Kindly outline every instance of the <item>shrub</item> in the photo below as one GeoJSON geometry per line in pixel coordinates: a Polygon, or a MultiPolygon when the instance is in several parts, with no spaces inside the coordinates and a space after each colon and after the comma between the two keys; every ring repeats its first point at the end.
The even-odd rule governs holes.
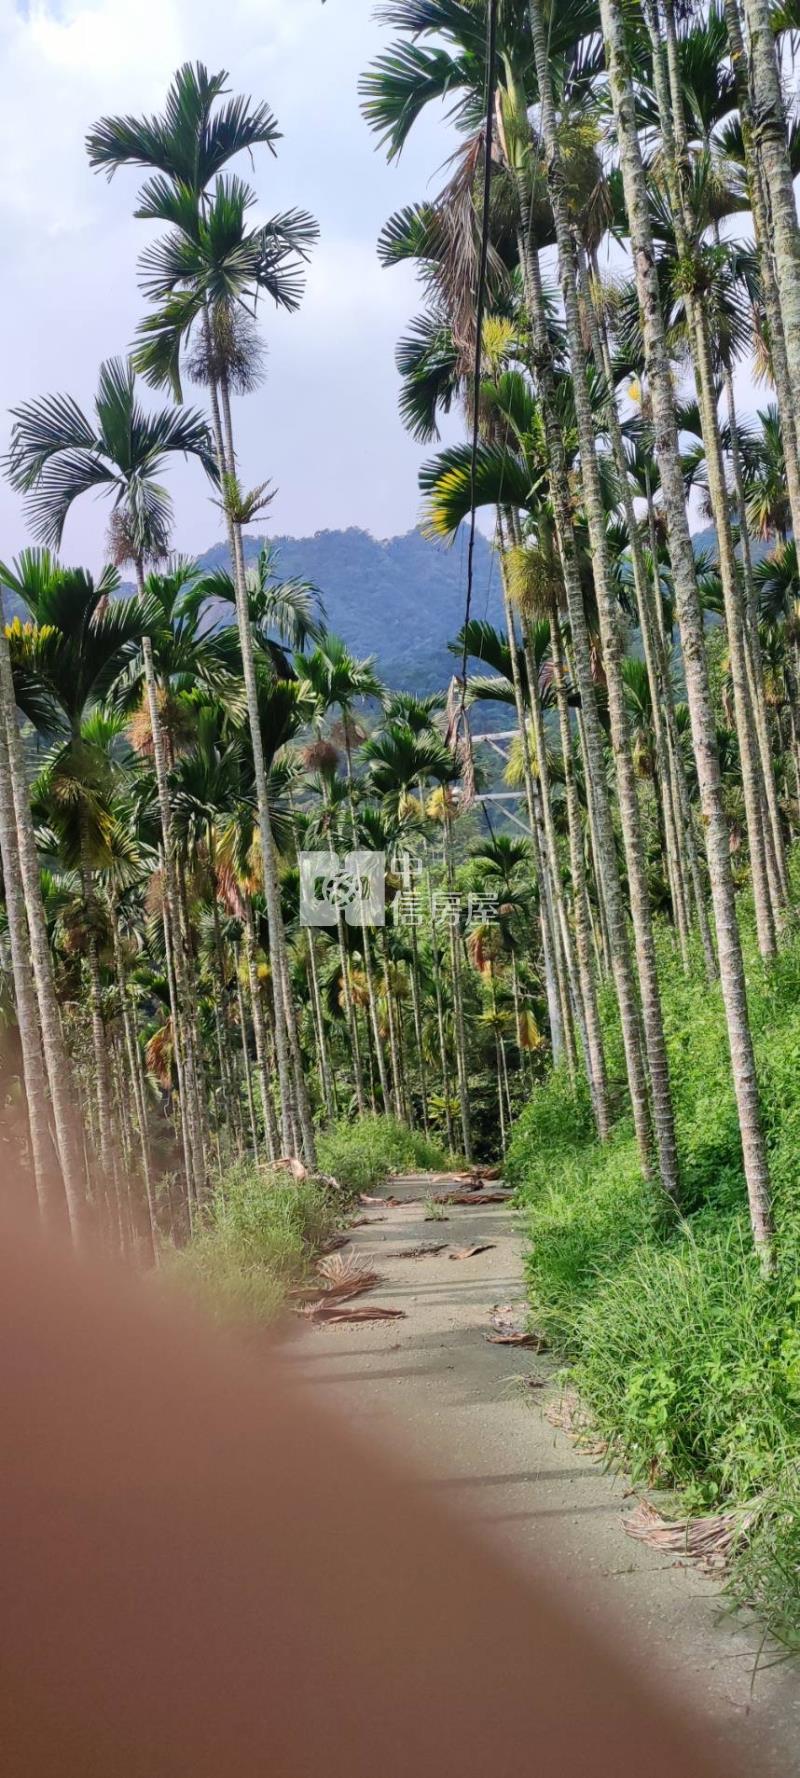
{"type": "Polygon", "coordinates": [[[396,1173],[446,1170],[449,1158],[440,1144],[417,1131],[411,1131],[397,1119],[389,1116],[371,1116],[355,1121],[341,1120],[330,1129],[321,1133],[318,1140],[318,1162],[321,1170],[331,1175],[344,1187],[354,1194],[368,1190],[396,1173]]]}
{"type": "Polygon", "coordinates": [[[539,1184],[545,1184],[552,1178],[555,1167],[590,1147],[593,1128],[588,1090],[582,1079],[574,1092],[565,1069],[558,1069],[551,1074],[543,1086],[535,1090],[526,1108],[513,1128],[506,1158],[505,1175],[509,1183],[524,1189],[527,1198],[534,1195],[539,1184]]]}
{"type": "Polygon", "coordinates": [[[530,1297],[537,1327],[556,1345],[573,1350],[585,1304],[591,1299],[601,1278],[613,1275],[637,1244],[651,1239],[663,1216],[663,1201],[653,1188],[643,1181],[635,1146],[626,1130],[612,1137],[602,1154],[602,1164],[598,1166],[596,1153],[582,1148],[566,1154],[538,1180],[530,1195],[525,1189],[519,1195],[528,1208],[526,1270],[530,1297]]]}
{"type": "MultiPolygon", "coordinates": [[[[562,1072],[538,1089],[512,1135],[508,1168],[526,1217],[530,1243],[525,1266],[535,1320],[570,1359],[576,1383],[603,1435],[638,1480],[680,1491],[685,1513],[734,1503],[759,1505],[753,1527],[734,1554],[729,1585],[736,1600],[755,1605],[772,1631],[800,1651],[800,1200],[800,938],[795,934],[768,969],[759,960],[752,938],[752,912],[743,898],[740,906],[763,1119],[768,1144],[777,1228],[778,1271],[765,1281],[753,1253],[723,1011],[718,988],[709,988],[700,968],[687,980],[660,935],[660,969],[681,1171],[683,1219],[642,1178],[632,1130],[619,1123],[605,1146],[595,1142],[586,1092],[574,1097],[562,1072]]],[[[618,1026],[612,1022],[612,1057],[618,1060],[618,1026]]]]}
{"type": "Polygon", "coordinates": [[[756,1610],[774,1637],[794,1654],[800,1653],[800,1610],[798,1606],[798,1577],[800,1573],[800,1477],[796,1466],[784,1468],[764,1497],[757,1519],[745,1538],[734,1550],[728,1581],[728,1590],[736,1604],[756,1610]]]}
{"type": "Polygon", "coordinates": [[[169,1273],[200,1295],[219,1320],[268,1321],[279,1309],[289,1285],[303,1274],[310,1258],[336,1226],[337,1207],[322,1187],[308,1181],[298,1185],[287,1183],[284,1175],[273,1175],[249,1164],[232,1169],[219,1184],[190,1245],[170,1261],[169,1273]]]}
{"type": "Polygon", "coordinates": [[[577,1334],[575,1378],[604,1434],[619,1443],[634,1477],[687,1491],[687,1506],[709,1507],[730,1498],[744,1503],[760,1492],[775,1474],[776,1460],[800,1429],[800,1398],[796,1341],[788,1337],[792,1312],[783,1278],[766,1281],[760,1273],[745,1217],[687,1227],[670,1241],[640,1245],[609,1279],[600,1281],[591,1301],[585,1305],[577,1334]]]}

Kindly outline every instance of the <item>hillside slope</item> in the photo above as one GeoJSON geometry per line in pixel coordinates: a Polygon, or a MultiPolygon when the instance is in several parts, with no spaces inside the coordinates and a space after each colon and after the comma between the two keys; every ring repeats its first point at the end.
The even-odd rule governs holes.
{"type": "MultiPolygon", "coordinates": [[[[375,655],[381,676],[395,689],[412,689],[422,694],[443,688],[451,677],[455,662],[447,647],[463,624],[467,573],[467,536],[465,527],[450,549],[426,538],[417,530],[382,541],[359,529],[322,531],[304,538],[278,537],[270,540],[279,577],[307,579],[315,585],[323,598],[328,628],[341,635],[357,656],[375,655]]],[[[483,533],[476,536],[473,615],[502,623],[500,591],[492,549],[483,533]]],[[[227,565],[228,551],[222,542],[199,557],[203,568],[227,565]]],[[[247,537],[246,558],[256,557],[264,539],[247,537]]]]}

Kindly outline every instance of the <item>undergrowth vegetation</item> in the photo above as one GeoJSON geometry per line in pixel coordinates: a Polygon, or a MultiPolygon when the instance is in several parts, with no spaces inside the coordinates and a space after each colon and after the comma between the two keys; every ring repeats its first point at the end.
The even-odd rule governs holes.
{"type": "Polygon", "coordinates": [[[239,1323],[269,1321],[280,1308],[290,1284],[301,1278],[309,1263],[335,1228],[339,1206],[330,1192],[314,1182],[287,1183],[285,1177],[248,1164],[230,1170],[218,1186],[189,1247],[169,1258],[168,1273],[200,1297],[217,1319],[239,1323]]]}
{"type": "Polygon", "coordinates": [[[396,1174],[446,1170],[451,1160],[439,1142],[387,1115],[367,1117],[355,1120],[343,1119],[319,1135],[318,1160],[321,1171],[333,1176],[344,1189],[354,1194],[367,1190],[396,1174]]]}
{"type": "Polygon", "coordinates": [[[528,1214],[527,1280],[535,1323],[571,1361],[573,1379],[614,1457],[625,1463],[637,1483],[680,1492],[686,1514],[747,1502],[758,1506],[753,1530],[734,1557],[729,1583],[736,1599],[756,1605],[775,1634],[800,1648],[800,1103],[800,939],[794,936],[777,962],[765,971],[748,945],[749,986],[764,1120],[775,1192],[778,1264],[772,1278],[762,1276],[750,1237],[740,1148],[719,995],[663,959],[664,1004],[681,1160],[684,1216],[676,1216],[659,1189],[642,1179],[631,1125],[620,1121],[605,1147],[594,1141],[588,1103],[576,1104],[561,1072],[536,1092],[514,1133],[507,1171],[528,1214]]]}

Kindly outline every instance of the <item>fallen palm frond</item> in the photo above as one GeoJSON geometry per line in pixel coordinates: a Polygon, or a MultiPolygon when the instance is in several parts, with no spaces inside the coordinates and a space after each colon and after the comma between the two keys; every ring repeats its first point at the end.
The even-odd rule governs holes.
{"type": "Polygon", "coordinates": [[[498,1182],[502,1177],[502,1168],[498,1165],[484,1165],[476,1164],[453,1175],[446,1176],[453,1178],[459,1183],[469,1186],[473,1189],[480,1189],[484,1182],[498,1182]]]}
{"type": "Polygon", "coordinates": [[[472,1189],[440,1195],[433,1201],[449,1205],[467,1205],[471,1207],[509,1202],[514,1194],[507,1192],[490,1192],[480,1189],[472,1189]]]}
{"type": "Polygon", "coordinates": [[[375,1271],[363,1265],[351,1251],[345,1255],[335,1252],[329,1257],[322,1257],[317,1264],[318,1278],[295,1288],[290,1294],[295,1301],[301,1301],[298,1313],[313,1317],[326,1303],[347,1301],[373,1288],[380,1280],[380,1275],[375,1271]]]}
{"type": "Polygon", "coordinates": [[[390,1207],[398,1207],[403,1204],[410,1206],[420,1201],[413,1199],[400,1199],[393,1195],[387,1197],[381,1196],[373,1196],[366,1194],[360,1194],[358,1201],[362,1206],[380,1205],[390,1207]]]}
{"type": "Polygon", "coordinates": [[[447,1242],[428,1242],[396,1251],[387,1256],[392,1259],[416,1259],[433,1256],[443,1251],[447,1247],[447,1242]]]}
{"type": "Polygon", "coordinates": [[[513,1373],[505,1380],[502,1386],[503,1395],[514,1396],[527,1401],[532,1394],[545,1387],[546,1379],[527,1373],[513,1373]]]}
{"type": "Polygon", "coordinates": [[[405,1318],[405,1310],[366,1306],[351,1309],[332,1303],[326,1303],[324,1298],[320,1303],[305,1311],[314,1324],[351,1323],[391,1320],[405,1318]]]}
{"type": "Polygon", "coordinates": [[[623,1520],[624,1530],[630,1536],[664,1552],[680,1554],[713,1568],[724,1565],[733,1547],[740,1543],[758,1515],[758,1505],[731,1509],[716,1514],[679,1521],[668,1520],[643,1498],[623,1520]]]}
{"type": "Polygon", "coordinates": [[[364,1265],[350,1252],[343,1255],[338,1253],[319,1260],[317,1270],[323,1282],[325,1296],[342,1298],[362,1294],[380,1281],[380,1275],[374,1270],[364,1265]]]}
{"type": "Polygon", "coordinates": [[[491,1317],[493,1332],[484,1335],[488,1343],[529,1347],[540,1352],[546,1349],[546,1343],[542,1336],[530,1330],[525,1323],[526,1313],[525,1304],[495,1305],[491,1317]]]}
{"type": "Polygon", "coordinates": [[[295,1182],[300,1183],[310,1178],[308,1170],[299,1159],[293,1156],[283,1156],[270,1163],[272,1168],[276,1170],[287,1171],[295,1182]]]}
{"type": "Polygon", "coordinates": [[[606,1455],[608,1448],[607,1441],[597,1438],[591,1418],[576,1392],[571,1389],[564,1389],[560,1397],[545,1408],[545,1415],[550,1424],[572,1437],[586,1455],[601,1457],[606,1455]]]}

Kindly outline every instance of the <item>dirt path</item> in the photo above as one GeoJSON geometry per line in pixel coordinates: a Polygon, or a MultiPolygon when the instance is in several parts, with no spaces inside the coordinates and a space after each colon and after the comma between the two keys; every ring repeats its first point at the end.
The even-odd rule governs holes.
{"type": "Polygon", "coordinates": [[[352,1230],[352,1246],[382,1274],[383,1283],[360,1301],[405,1310],[406,1320],[303,1330],[283,1348],[286,1362],[364,1435],[387,1445],[430,1477],[430,1484],[522,1569],[551,1564],[565,1587],[582,1584],[581,1605],[607,1634],[618,1635],[620,1623],[648,1667],[673,1683],[748,1755],[744,1765],[780,1778],[800,1778],[800,1669],[796,1663],[762,1666],[751,1685],[759,1631],[728,1616],[715,1579],[631,1540],[622,1529],[626,1483],[607,1474],[547,1421],[542,1407],[560,1396],[552,1362],[526,1349],[487,1344],[492,1305],[522,1299],[522,1237],[509,1206],[448,1207],[448,1221],[424,1221],[429,1180],[409,1178],[390,1187],[400,1205],[376,1205],[364,1211],[370,1225],[352,1230]],[[419,1258],[397,1258],[400,1249],[445,1241],[444,1251],[419,1258]],[[450,1248],[490,1241],[491,1249],[471,1259],[451,1260],[450,1248]],[[532,1391],[527,1378],[546,1385],[532,1391]]]}

